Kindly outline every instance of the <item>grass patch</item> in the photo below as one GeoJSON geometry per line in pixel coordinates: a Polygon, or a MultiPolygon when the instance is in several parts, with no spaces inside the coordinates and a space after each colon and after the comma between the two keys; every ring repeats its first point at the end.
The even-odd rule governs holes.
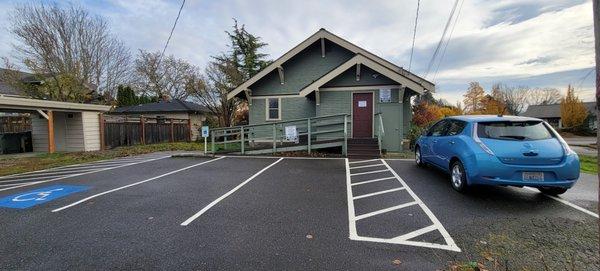
{"type": "Polygon", "coordinates": [[[579,155],[581,172],[596,174],[598,173],[598,164],[597,157],[584,155],[579,155]]]}
{"type": "Polygon", "coordinates": [[[123,157],[132,156],[156,152],[167,151],[194,151],[203,150],[203,144],[194,142],[178,142],[176,143],[165,143],[146,145],[140,145],[121,147],[109,150],[101,151],[64,153],[42,154],[36,156],[17,158],[12,157],[6,158],[0,158],[0,176],[20,173],[69,165],[123,157]]]}

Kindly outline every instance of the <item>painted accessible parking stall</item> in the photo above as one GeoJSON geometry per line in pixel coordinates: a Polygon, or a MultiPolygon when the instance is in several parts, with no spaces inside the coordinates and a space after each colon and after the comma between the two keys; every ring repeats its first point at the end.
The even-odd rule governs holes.
{"type": "Polygon", "coordinates": [[[55,199],[63,197],[73,193],[75,193],[87,190],[89,187],[84,186],[62,185],[54,185],[29,191],[22,193],[11,195],[0,199],[0,207],[3,207],[19,209],[25,209],[36,205],[45,203],[55,199]]]}

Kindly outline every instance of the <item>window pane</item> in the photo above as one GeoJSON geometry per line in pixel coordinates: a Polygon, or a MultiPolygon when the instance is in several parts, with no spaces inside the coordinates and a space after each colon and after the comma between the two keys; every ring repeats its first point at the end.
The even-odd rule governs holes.
{"type": "Polygon", "coordinates": [[[269,99],[269,108],[278,108],[279,106],[279,99],[269,99]]]}
{"type": "Polygon", "coordinates": [[[550,132],[540,121],[517,121],[513,122],[507,121],[502,122],[484,122],[478,123],[478,136],[481,138],[488,138],[504,140],[539,140],[553,138],[550,132]]]}
{"type": "Polygon", "coordinates": [[[459,134],[462,132],[466,124],[465,122],[460,121],[456,120],[452,120],[448,129],[447,134],[449,136],[451,136],[459,134]]]}
{"type": "Polygon", "coordinates": [[[279,110],[277,109],[269,109],[269,119],[279,119],[279,110]]]}

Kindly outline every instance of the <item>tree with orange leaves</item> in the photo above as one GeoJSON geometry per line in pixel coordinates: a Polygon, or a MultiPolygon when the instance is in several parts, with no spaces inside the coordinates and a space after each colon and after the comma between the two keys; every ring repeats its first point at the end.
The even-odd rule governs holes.
{"type": "Polygon", "coordinates": [[[588,115],[588,111],[581,101],[574,92],[574,88],[569,84],[567,91],[567,95],[561,99],[560,107],[561,111],[561,116],[562,126],[565,128],[575,128],[579,127],[583,124],[586,119],[588,115]]]}

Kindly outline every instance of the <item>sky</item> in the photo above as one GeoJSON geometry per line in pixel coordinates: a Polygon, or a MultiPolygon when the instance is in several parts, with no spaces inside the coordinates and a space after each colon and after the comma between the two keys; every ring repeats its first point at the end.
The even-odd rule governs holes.
{"type": "MultiPolygon", "coordinates": [[[[502,83],[510,86],[553,87],[565,92],[568,84],[573,85],[581,99],[591,102],[594,98],[594,45],[591,1],[581,0],[460,0],[455,15],[459,15],[455,26],[448,29],[447,35],[452,34],[446,49],[442,45],[439,56],[443,55],[441,62],[437,59],[430,72],[426,74],[427,68],[441,36],[454,2],[450,0],[421,0],[411,72],[436,83],[436,97],[455,103],[462,100],[469,82],[478,81],[488,91],[493,83],[502,83]]],[[[347,1],[306,0],[300,1],[274,0],[223,0],[217,1],[187,0],[166,53],[186,60],[203,68],[211,56],[228,49],[226,31],[231,29],[234,18],[250,32],[262,38],[269,45],[264,49],[271,59],[276,59],[322,27],[408,70],[417,4],[417,0],[363,1],[347,1]]],[[[112,33],[126,44],[134,55],[140,49],[154,51],[162,50],[181,4],[181,0],[133,0],[121,1],[78,0],[70,2],[58,1],[59,5],[75,4],[84,7],[94,14],[104,17],[109,23],[112,33]]],[[[0,0],[0,55],[15,59],[18,44],[10,32],[10,12],[15,5],[28,2],[20,0],[0,0]]],[[[38,2],[55,3],[49,0],[39,0],[38,2]]]]}

